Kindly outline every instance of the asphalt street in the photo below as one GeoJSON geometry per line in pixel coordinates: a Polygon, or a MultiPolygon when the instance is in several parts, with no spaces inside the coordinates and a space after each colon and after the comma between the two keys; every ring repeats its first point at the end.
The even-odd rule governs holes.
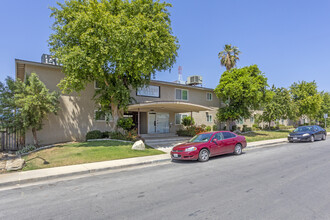
{"type": "Polygon", "coordinates": [[[0,219],[148,219],[283,219],[330,219],[330,138],[325,141],[317,141],[313,143],[297,143],[287,144],[247,151],[242,155],[238,156],[228,155],[216,157],[205,163],[195,162],[170,162],[162,165],[139,168],[84,177],[10,189],[0,191],[0,219]]]}

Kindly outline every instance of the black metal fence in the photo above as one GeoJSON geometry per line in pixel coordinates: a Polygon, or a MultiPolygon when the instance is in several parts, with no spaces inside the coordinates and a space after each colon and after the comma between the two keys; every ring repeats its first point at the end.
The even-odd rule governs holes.
{"type": "Polygon", "coordinates": [[[5,130],[0,130],[0,142],[1,146],[0,147],[0,151],[16,151],[21,149],[24,145],[24,137],[22,136],[20,131],[10,131],[7,129],[5,130]]]}

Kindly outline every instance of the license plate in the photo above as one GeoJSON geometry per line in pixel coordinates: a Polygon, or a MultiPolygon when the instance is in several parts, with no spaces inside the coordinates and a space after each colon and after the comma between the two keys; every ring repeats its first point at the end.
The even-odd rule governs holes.
{"type": "Polygon", "coordinates": [[[173,157],[178,157],[178,154],[173,154],[173,157]]]}
{"type": "Polygon", "coordinates": [[[295,137],[294,136],[293,140],[297,140],[299,138],[295,137]]]}

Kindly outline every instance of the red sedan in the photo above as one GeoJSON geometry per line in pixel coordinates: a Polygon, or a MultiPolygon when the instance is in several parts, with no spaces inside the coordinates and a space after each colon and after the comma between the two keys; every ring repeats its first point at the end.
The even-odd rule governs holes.
{"type": "Polygon", "coordinates": [[[209,157],[223,154],[233,153],[236,155],[242,154],[242,149],[246,147],[247,144],[244,136],[240,136],[228,131],[218,131],[216,132],[211,132],[201,133],[195,136],[187,142],[176,146],[172,149],[171,154],[172,159],[177,160],[198,160],[203,162],[208,161],[209,157]]]}

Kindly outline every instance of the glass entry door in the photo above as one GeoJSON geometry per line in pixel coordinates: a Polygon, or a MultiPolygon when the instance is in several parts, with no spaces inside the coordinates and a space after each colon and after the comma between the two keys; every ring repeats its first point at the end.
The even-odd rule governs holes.
{"type": "Polygon", "coordinates": [[[169,113],[149,113],[148,116],[148,133],[152,134],[155,133],[169,133],[169,113]]]}

